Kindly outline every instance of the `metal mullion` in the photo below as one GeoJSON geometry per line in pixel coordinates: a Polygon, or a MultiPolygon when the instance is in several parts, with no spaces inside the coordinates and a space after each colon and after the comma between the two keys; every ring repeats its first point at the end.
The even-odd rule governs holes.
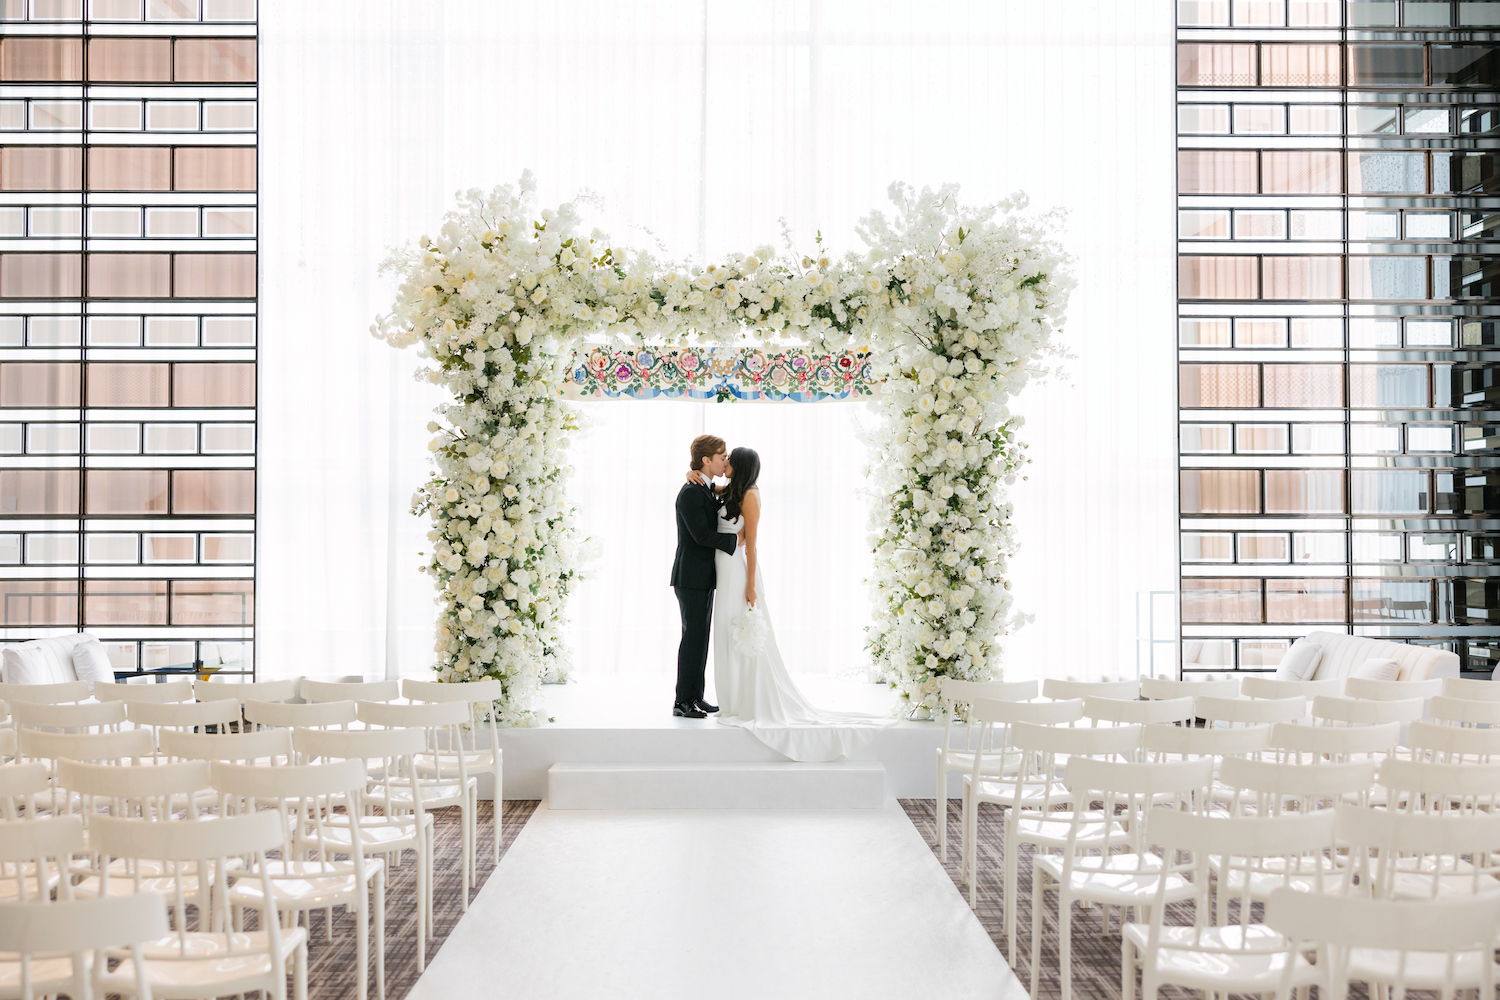
{"type": "Polygon", "coordinates": [[[89,130],[89,68],[90,22],[86,8],[80,23],[81,43],[81,123],[80,232],[83,237],[80,247],[80,350],[79,359],[80,373],[79,424],[80,435],[78,465],[79,518],[78,523],[79,546],[77,570],[78,575],[77,628],[81,633],[85,630],[87,552],[85,542],[85,527],[88,508],[87,479],[87,419],[89,361],[86,349],[88,320],[88,248],[90,194],[89,155],[91,147],[91,134],[89,130]]]}

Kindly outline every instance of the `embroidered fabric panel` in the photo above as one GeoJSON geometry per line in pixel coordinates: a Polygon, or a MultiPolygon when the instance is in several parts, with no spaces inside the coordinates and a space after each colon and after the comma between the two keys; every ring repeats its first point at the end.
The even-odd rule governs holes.
{"type": "Polygon", "coordinates": [[[879,383],[874,380],[869,349],[826,354],[796,350],[776,352],[750,348],[738,351],[708,348],[676,348],[625,350],[596,347],[579,349],[563,389],[564,398],[580,400],[675,398],[721,401],[798,402],[866,401],[875,396],[879,383]]]}

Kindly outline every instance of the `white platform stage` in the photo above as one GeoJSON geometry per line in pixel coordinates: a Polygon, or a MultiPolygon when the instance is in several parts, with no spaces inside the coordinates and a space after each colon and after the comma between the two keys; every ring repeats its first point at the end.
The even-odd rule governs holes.
{"type": "MultiPolygon", "coordinates": [[[[914,798],[934,796],[934,753],[942,735],[942,723],[902,721],[878,733],[872,744],[852,760],[817,765],[793,764],[745,731],[712,720],[675,719],[670,713],[671,679],[629,680],[589,677],[543,688],[543,715],[551,720],[538,727],[501,730],[504,761],[504,796],[511,799],[548,799],[553,808],[879,808],[888,797],[914,798]]],[[[889,717],[897,699],[889,687],[865,682],[798,678],[807,697],[821,708],[889,717]]],[[[958,792],[956,776],[950,783],[950,796],[958,792]]]]}

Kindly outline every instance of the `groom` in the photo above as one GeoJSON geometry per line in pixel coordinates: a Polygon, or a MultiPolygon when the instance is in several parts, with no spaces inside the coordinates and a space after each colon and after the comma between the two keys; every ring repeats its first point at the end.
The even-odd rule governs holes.
{"type": "Polygon", "coordinates": [[[711,485],[711,479],[724,475],[728,461],[725,441],[713,435],[701,435],[692,441],[690,467],[703,481],[686,483],[679,492],[675,505],[678,542],[671,577],[681,614],[682,634],[678,652],[677,677],[673,716],[701,719],[719,708],[704,701],[705,677],[716,579],[715,549],[734,554],[738,536],[716,530],[720,502],[711,485]]]}

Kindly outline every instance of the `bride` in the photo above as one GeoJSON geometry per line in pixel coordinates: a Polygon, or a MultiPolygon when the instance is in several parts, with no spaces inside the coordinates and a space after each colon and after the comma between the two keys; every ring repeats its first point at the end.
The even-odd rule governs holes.
{"type": "Polygon", "coordinates": [[[785,756],[798,761],[828,761],[853,754],[869,743],[877,729],[893,723],[873,717],[820,711],[805,699],[787,672],[777,646],[758,557],[758,539],[762,502],[757,483],[761,463],[755,450],[739,446],[730,453],[726,474],[730,483],[720,491],[724,504],[719,516],[718,531],[737,534],[739,542],[734,555],[715,552],[716,583],[713,616],[714,679],[720,706],[719,723],[746,728],[763,742],[785,756]]]}

